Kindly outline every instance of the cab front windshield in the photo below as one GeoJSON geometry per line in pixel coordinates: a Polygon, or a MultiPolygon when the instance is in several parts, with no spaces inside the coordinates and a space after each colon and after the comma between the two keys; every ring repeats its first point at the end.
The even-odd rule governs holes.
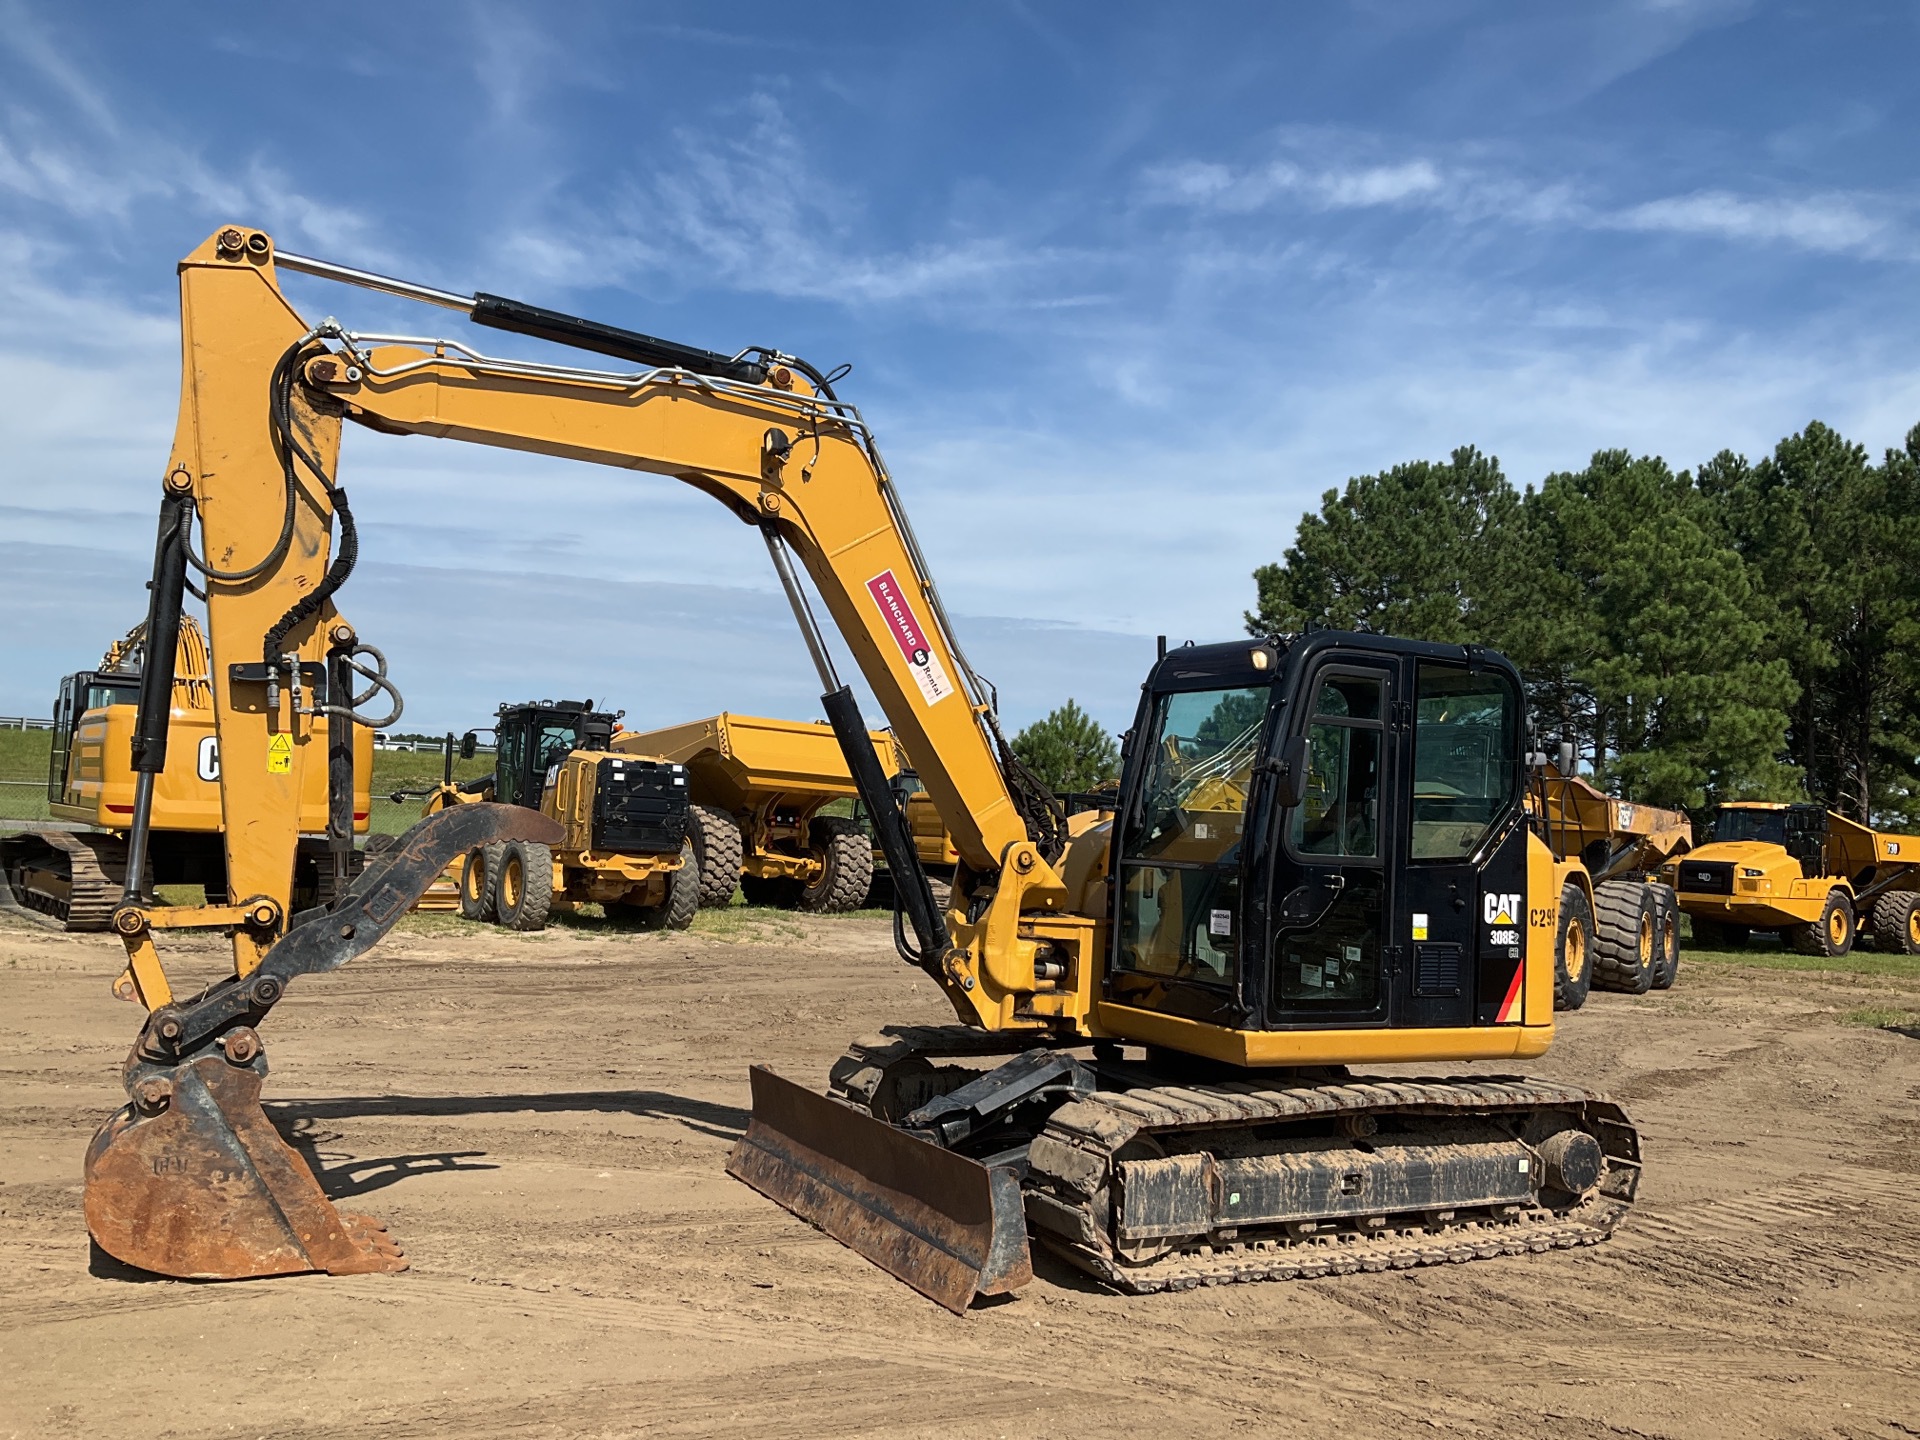
{"type": "Polygon", "coordinates": [[[1785,810],[1723,808],[1716,812],[1712,828],[1712,841],[1717,842],[1750,841],[1786,846],[1786,814],[1785,810]]]}
{"type": "Polygon", "coordinates": [[[1158,975],[1220,981],[1232,978],[1237,958],[1239,865],[1247,801],[1266,708],[1265,688],[1235,688],[1171,694],[1161,697],[1155,709],[1140,803],[1129,817],[1122,843],[1121,966],[1158,975]]]}

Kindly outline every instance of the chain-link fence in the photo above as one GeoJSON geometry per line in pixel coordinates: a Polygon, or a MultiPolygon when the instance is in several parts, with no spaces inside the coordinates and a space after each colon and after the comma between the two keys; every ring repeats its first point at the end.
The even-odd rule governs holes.
{"type": "Polygon", "coordinates": [[[48,729],[0,729],[0,821],[33,822],[48,819],[46,790],[52,735],[48,729]]]}

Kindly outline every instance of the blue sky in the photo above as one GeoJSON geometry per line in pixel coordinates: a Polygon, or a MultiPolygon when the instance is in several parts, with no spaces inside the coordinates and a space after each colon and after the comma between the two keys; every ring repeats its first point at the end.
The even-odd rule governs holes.
{"type": "MultiPolygon", "coordinates": [[[[173,262],[224,221],[263,225],[287,247],[461,291],[490,290],[725,351],[760,342],[854,370],[842,388],[877,429],[968,649],[1017,726],[1072,695],[1113,728],[1126,723],[1157,633],[1205,640],[1238,634],[1255,565],[1280,557],[1302,510],[1350,475],[1476,443],[1523,483],[1617,445],[1692,466],[1724,446],[1755,454],[1817,416],[1877,450],[1920,421],[1913,70],[1920,15],[1910,4],[1638,0],[1570,6],[1381,0],[1334,5],[460,5],[204,8],[0,3],[0,713],[47,714],[54,684],[139,617],[178,382],[173,262]]],[[[590,694],[651,725],[731,709],[813,716],[818,689],[759,542],[712,502],[669,481],[443,442],[351,433],[342,468],[363,527],[363,562],[341,606],[392,657],[418,729],[477,724],[503,699],[590,694]]],[[[362,328],[465,330],[459,317],[289,276],[296,304],[362,328]]],[[[532,346],[486,331],[483,349],[532,346]]]]}

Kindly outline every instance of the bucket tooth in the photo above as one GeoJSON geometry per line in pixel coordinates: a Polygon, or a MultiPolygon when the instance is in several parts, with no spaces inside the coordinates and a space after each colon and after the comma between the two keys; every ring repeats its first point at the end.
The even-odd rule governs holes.
{"type": "Polygon", "coordinates": [[[376,1221],[337,1212],[302,1159],[279,1137],[259,1103],[265,1057],[237,1066],[216,1051],[133,1083],[138,1099],[111,1117],[90,1143],[86,1158],[84,1204],[89,1232],[102,1250],[123,1263],[158,1274],[195,1279],[236,1279],[320,1271],[335,1274],[391,1272],[407,1268],[405,1256],[376,1221]]]}
{"type": "Polygon", "coordinates": [[[976,1295],[1008,1294],[1033,1279],[1018,1176],[1010,1169],[985,1166],[754,1066],[750,1072],[753,1106],[748,1128],[729,1156],[728,1172],[954,1313],[963,1313],[976,1295]]]}

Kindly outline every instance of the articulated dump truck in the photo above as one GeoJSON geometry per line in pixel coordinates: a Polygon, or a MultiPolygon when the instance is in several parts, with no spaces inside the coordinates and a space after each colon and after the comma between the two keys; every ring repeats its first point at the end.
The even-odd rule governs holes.
{"type": "Polygon", "coordinates": [[[1537,770],[1526,801],[1535,826],[1553,854],[1561,898],[1556,943],[1555,1005],[1560,1010],[1578,1010],[1592,988],[1635,994],[1672,987],[1680,964],[1679,901],[1663,866],[1691,847],[1692,827],[1685,813],[1632,803],[1606,794],[1565,767],[1548,764],[1537,770]]]}
{"type": "Polygon", "coordinates": [[[1869,929],[1878,950],[1920,955],[1920,837],[1880,832],[1815,804],[1735,802],[1721,805],[1712,817],[1710,842],[1665,867],[1665,879],[1674,886],[1699,944],[1744,946],[1755,931],[1773,931],[1801,953],[1839,958],[1850,952],[1861,929],[1869,929]]]}
{"type": "MultiPolygon", "coordinates": [[[[658,757],[686,768],[691,802],[687,828],[700,876],[699,904],[709,907],[727,906],[738,887],[749,903],[827,912],[853,910],[865,904],[875,875],[874,842],[856,818],[822,813],[833,802],[857,800],[858,790],[833,728],[824,723],[723,714],[650,732],[623,732],[612,741],[614,751],[658,757]]],[[[867,732],[877,761],[889,774],[900,769],[892,738],[884,729],[867,732]]]]}
{"type": "MultiPolygon", "coordinates": [[[[56,699],[46,800],[54,824],[0,836],[0,899],[49,916],[76,932],[107,930],[125,886],[137,776],[128,763],[146,659],[146,626],[141,623],[108,648],[98,667],[63,676],[56,699]]],[[[138,881],[140,893],[152,894],[154,885],[203,886],[210,904],[224,904],[228,883],[222,841],[221,773],[206,637],[193,615],[180,616],[167,717],[170,746],[153,786],[150,841],[138,881]]],[[[327,771],[317,767],[305,773],[300,798],[300,841],[294,872],[294,904],[301,909],[324,903],[334,892],[323,834],[328,828],[327,771]]],[[[363,834],[368,827],[372,732],[361,729],[353,735],[358,783],[351,806],[353,830],[363,834]]],[[[316,716],[316,741],[324,747],[328,717],[316,716]]]]}

